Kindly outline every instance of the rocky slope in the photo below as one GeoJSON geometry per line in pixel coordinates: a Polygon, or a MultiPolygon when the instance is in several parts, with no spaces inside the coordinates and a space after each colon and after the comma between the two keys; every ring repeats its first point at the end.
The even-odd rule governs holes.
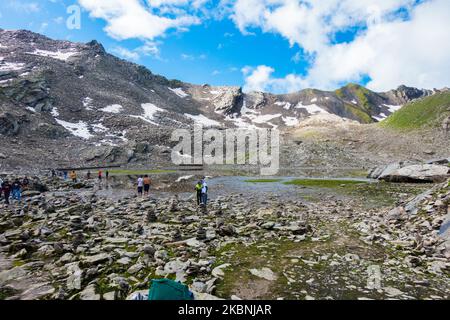
{"type": "Polygon", "coordinates": [[[386,117],[409,101],[434,94],[436,92],[404,87],[385,93],[375,93],[357,85],[349,85],[334,92],[326,92],[310,89],[286,95],[275,95],[261,92],[245,93],[238,87],[215,87],[207,85],[193,85],[155,75],[145,68],[117,58],[105,52],[101,44],[94,41],[84,44],[53,40],[28,31],[10,31],[0,30],[0,133],[6,142],[0,149],[3,160],[3,167],[47,166],[51,163],[63,165],[73,165],[77,163],[146,162],[160,163],[168,161],[167,153],[171,131],[175,128],[190,127],[196,122],[206,126],[229,127],[262,127],[288,129],[296,126],[312,116],[328,114],[363,123],[375,122],[386,117]]]}

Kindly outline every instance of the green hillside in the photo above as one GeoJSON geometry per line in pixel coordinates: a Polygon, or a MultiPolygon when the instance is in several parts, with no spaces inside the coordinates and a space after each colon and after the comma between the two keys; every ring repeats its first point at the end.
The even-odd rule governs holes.
{"type": "Polygon", "coordinates": [[[442,93],[439,93],[423,99],[409,103],[386,119],[379,124],[381,126],[394,129],[409,130],[436,127],[440,126],[445,117],[450,116],[450,92],[446,92],[442,93]]]}

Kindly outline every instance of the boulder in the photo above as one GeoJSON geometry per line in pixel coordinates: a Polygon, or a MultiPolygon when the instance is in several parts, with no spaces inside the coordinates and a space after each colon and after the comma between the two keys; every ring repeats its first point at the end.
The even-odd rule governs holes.
{"type": "Polygon", "coordinates": [[[443,182],[449,178],[450,174],[450,168],[446,166],[425,164],[423,165],[412,165],[391,170],[385,170],[379,175],[378,179],[389,182],[420,183],[436,183],[443,182]]]}

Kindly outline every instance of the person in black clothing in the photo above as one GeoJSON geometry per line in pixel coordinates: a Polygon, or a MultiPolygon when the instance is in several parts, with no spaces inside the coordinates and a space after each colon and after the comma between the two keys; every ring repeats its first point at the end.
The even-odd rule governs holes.
{"type": "Polygon", "coordinates": [[[9,200],[11,192],[11,187],[10,183],[6,180],[3,184],[3,186],[2,187],[5,198],[5,202],[8,206],[9,204],[9,200]]]}
{"type": "Polygon", "coordinates": [[[26,177],[25,177],[22,182],[22,190],[28,190],[29,185],[30,183],[28,178],[26,177]]]}

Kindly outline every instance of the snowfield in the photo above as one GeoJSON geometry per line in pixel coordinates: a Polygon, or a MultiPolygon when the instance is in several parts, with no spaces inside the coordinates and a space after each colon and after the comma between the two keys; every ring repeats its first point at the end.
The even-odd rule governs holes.
{"type": "Polygon", "coordinates": [[[8,62],[4,62],[2,57],[2,59],[0,59],[0,71],[20,71],[26,65],[23,63],[18,63],[8,62]]]}
{"type": "Polygon", "coordinates": [[[159,125],[152,120],[154,120],[154,116],[159,112],[165,112],[166,110],[160,108],[151,103],[145,103],[147,104],[142,104],[141,107],[143,108],[144,114],[141,116],[136,116],[132,115],[131,117],[139,119],[151,124],[155,125],[159,125]]]}
{"type": "Polygon", "coordinates": [[[217,121],[210,119],[203,115],[199,115],[195,116],[190,114],[185,114],[183,115],[193,120],[196,124],[200,124],[206,127],[222,126],[221,125],[221,123],[217,121]]]}
{"type": "Polygon", "coordinates": [[[401,104],[400,106],[388,105],[384,104],[384,106],[388,108],[391,113],[393,113],[401,109],[402,108],[401,104]]]}
{"type": "Polygon", "coordinates": [[[297,126],[299,124],[299,120],[297,118],[293,117],[283,117],[282,120],[284,121],[285,125],[290,127],[297,126]]]}
{"type": "Polygon", "coordinates": [[[37,49],[33,52],[29,52],[26,54],[34,55],[56,59],[62,61],[66,61],[73,56],[79,53],[79,52],[72,49],[71,50],[66,52],[58,51],[50,51],[37,49]]]}
{"type": "Polygon", "coordinates": [[[304,109],[310,114],[329,114],[327,111],[320,107],[315,104],[309,105],[304,105],[300,102],[295,108],[300,109],[304,109]]]}
{"type": "Polygon", "coordinates": [[[99,109],[102,111],[108,113],[118,114],[122,112],[123,111],[123,107],[122,106],[117,104],[113,104],[113,105],[108,106],[102,109],[99,109]]]}
{"type": "Polygon", "coordinates": [[[64,127],[66,130],[70,131],[72,135],[79,137],[86,140],[91,138],[94,136],[89,132],[88,128],[88,125],[82,121],[80,121],[77,123],[72,123],[64,121],[59,119],[55,119],[57,123],[64,127]]]}
{"type": "Polygon", "coordinates": [[[182,88],[169,88],[171,87],[167,88],[181,98],[185,98],[189,96],[190,95],[185,92],[184,92],[182,88]]]}

